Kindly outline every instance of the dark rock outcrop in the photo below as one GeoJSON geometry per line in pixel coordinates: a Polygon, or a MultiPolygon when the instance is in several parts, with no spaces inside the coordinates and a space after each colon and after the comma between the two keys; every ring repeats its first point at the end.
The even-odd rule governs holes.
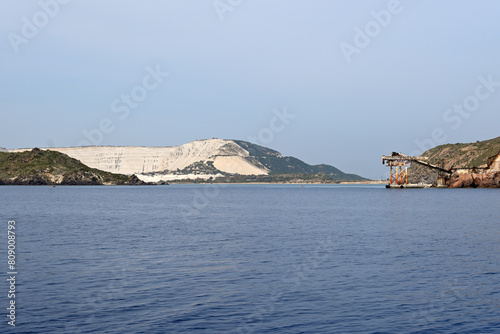
{"type": "Polygon", "coordinates": [[[102,185],[102,178],[99,177],[91,173],[85,172],[73,172],[71,173],[67,173],[63,178],[63,179],[60,184],[63,185],[102,185]]]}
{"type": "Polygon", "coordinates": [[[149,184],[145,182],[140,180],[136,175],[131,175],[128,180],[125,184],[128,185],[144,185],[149,184]]]}
{"type": "Polygon", "coordinates": [[[27,175],[29,176],[24,176],[18,177],[12,181],[8,180],[4,184],[11,185],[47,185],[52,184],[51,180],[47,177],[42,175],[27,175]]]}

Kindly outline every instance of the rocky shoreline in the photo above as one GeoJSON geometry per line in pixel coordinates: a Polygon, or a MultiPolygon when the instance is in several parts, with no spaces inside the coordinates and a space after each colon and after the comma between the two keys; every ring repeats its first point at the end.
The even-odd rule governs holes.
{"type": "Polygon", "coordinates": [[[452,175],[447,181],[448,188],[500,188],[500,172],[489,172],[485,173],[459,174],[452,175]]]}
{"type": "Polygon", "coordinates": [[[89,173],[73,173],[75,174],[66,175],[58,180],[53,178],[52,175],[31,175],[19,177],[12,179],[0,179],[0,186],[3,185],[146,185],[151,184],[142,181],[134,175],[130,176],[127,181],[119,182],[114,181],[112,182],[106,182],[100,176],[89,173]]]}

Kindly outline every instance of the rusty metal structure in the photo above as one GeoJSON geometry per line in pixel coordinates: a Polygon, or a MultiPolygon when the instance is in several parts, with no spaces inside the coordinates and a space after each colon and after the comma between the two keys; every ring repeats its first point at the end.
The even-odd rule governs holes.
{"type": "Polygon", "coordinates": [[[382,163],[390,167],[390,180],[389,187],[398,186],[404,187],[408,185],[408,166],[412,163],[417,163],[425,166],[429,168],[437,170],[441,175],[447,174],[451,174],[453,171],[445,169],[443,164],[440,166],[429,163],[427,157],[423,157],[407,156],[396,152],[392,152],[391,156],[382,156],[382,163]]]}
{"type": "Polygon", "coordinates": [[[390,175],[389,184],[386,185],[387,188],[425,188],[435,185],[421,183],[415,184],[408,184],[408,168],[411,163],[417,163],[438,172],[435,187],[446,187],[447,178],[448,180],[451,174],[478,174],[490,172],[494,168],[499,168],[498,164],[500,164],[500,150],[498,153],[488,158],[485,165],[479,166],[452,167],[448,169],[445,168],[444,160],[441,160],[435,164],[428,163],[428,157],[414,156],[407,156],[400,153],[394,152],[389,156],[382,156],[382,163],[390,167],[390,175]]]}

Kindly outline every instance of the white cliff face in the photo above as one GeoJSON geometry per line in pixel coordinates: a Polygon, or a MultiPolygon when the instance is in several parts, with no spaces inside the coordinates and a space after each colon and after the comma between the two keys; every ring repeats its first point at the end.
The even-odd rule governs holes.
{"type": "Polygon", "coordinates": [[[261,175],[268,174],[268,171],[258,166],[254,165],[240,156],[217,156],[214,160],[214,167],[224,172],[245,175],[261,175]]]}
{"type": "MultiPolygon", "coordinates": [[[[212,139],[208,140],[201,140],[174,147],[114,147],[110,146],[88,147],[49,148],[50,150],[57,151],[79,160],[86,165],[90,167],[114,173],[129,174],[139,174],[181,170],[195,162],[204,161],[213,161],[215,167],[223,172],[247,175],[261,175],[268,174],[267,170],[261,166],[256,166],[243,158],[249,156],[248,152],[231,140],[212,139]]],[[[23,150],[9,150],[9,152],[17,152],[29,150],[24,148],[23,150]]],[[[165,176],[165,180],[170,179],[165,176]]]]}
{"type": "Polygon", "coordinates": [[[490,168],[490,172],[499,172],[500,170],[500,153],[495,159],[490,168]]]}

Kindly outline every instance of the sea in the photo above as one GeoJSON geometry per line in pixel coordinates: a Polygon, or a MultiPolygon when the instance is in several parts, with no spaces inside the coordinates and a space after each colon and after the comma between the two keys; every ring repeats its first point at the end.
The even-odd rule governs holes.
{"type": "Polygon", "coordinates": [[[385,189],[383,185],[272,185],[256,184],[206,185],[187,184],[162,186],[0,186],[0,333],[378,333],[500,333],[500,189],[385,189]],[[13,255],[15,264],[9,268],[9,255],[13,255]]]}

